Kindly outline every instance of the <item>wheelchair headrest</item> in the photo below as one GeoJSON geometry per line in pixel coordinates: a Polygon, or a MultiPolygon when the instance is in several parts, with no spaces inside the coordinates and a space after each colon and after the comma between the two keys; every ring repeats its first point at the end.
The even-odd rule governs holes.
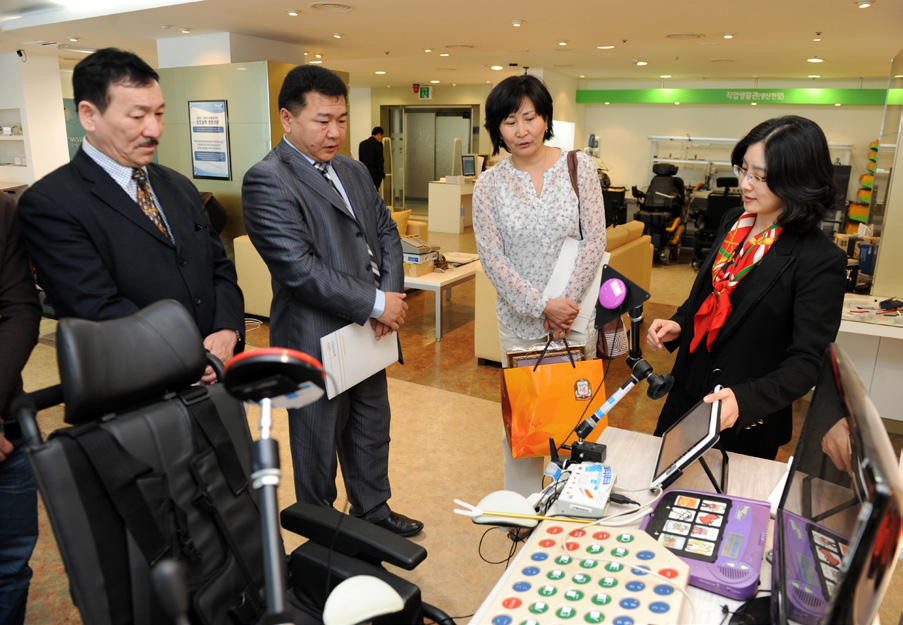
{"type": "Polygon", "coordinates": [[[653,167],[653,173],[657,175],[667,176],[671,176],[675,175],[678,171],[678,167],[671,163],[656,163],[653,167]]]}
{"type": "Polygon", "coordinates": [[[173,300],[161,300],[128,317],[100,322],[69,318],[59,321],[57,336],[57,355],[65,405],[65,421],[70,424],[82,423],[119,409],[140,403],[169,391],[184,388],[199,380],[203,373],[206,362],[203,340],[192,317],[182,305],[173,300]]]}
{"type": "Polygon", "coordinates": [[[734,187],[738,187],[739,183],[738,178],[734,177],[720,177],[716,179],[716,187],[728,189],[734,187]]]}

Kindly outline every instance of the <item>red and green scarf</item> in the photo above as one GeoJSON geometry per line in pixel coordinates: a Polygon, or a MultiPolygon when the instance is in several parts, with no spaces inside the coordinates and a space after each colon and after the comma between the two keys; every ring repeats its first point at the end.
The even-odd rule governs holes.
{"type": "Polygon", "coordinates": [[[710,350],[720,330],[725,324],[731,312],[730,295],[739,283],[761,260],[778,238],[784,228],[775,224],[747,241],[735,258],[734,254],[741,242],[746,238],[756,221],[756,213],[744,213],[726,236],[719,249],[712,270],[713,291],[703,303],[694,318],[694,334],[690,347],[690,353],[694,352],[704,336],[708,335],[706,346],[710,350]]]}

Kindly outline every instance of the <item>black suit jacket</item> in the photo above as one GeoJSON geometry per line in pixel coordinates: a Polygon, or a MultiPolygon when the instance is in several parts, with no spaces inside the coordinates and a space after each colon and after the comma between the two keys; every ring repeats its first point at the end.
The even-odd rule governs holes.
{"type": "Polygon", "coordinates": [[[359,143],[359,159],[367,168],[375,185],[378,187],[385,176],[384,169],[384,161],[383,144],[373,136],[359,143]]]}
{"type": "Polygon", "coordinates": [[[22,383],[21,372],[28,360],[32,350],[38,339],[41,310],[35,285],[29,266],[13,200],[8,194],[0,192],[0,357],[0,418],[15,397],[22,393],[22,383]]]}
{"type": "MultiPolygon", "coordinates": [[[[718,247],[742,211],[741,207],[726,214],[710,254],[701,268],[688,298],[672,318],[682,329],[680,337],[666,346],[671,350],[680,347],[673,370],[677,386],[690,405],[676,406],[670,395],[661,419],[673,421],[719,384],[734,391],[739,407],[739,418],[733,429],[722,433],[726,443],[739,451],[773,448],[788,442],[792,432],[792,402],[804,395],[814,384],[828,344],[834,340],[840,324],[846,280],[846,256],[819,229],[803,233],[785,229],[757,267],[740,282],[731,296],[732,312],[713,344],[711,354],[706,353],[705,339],[690,355],[694,316],[712,289],[711,270],[718,247]]],[[[660,420],[658,431],[670,424],[660,420]]]]}
{"type": "Polygon", "coordinates": [[[178,300],[192,314],[203,337],[225,328],[244,331],[242,294],[237,284],[236,272],[211,224],[194,185],[185,177],[171,169],[153,163],[147,166],[148,178],[173,233],[174,243],[164,236],[121,187],[80,148],[71,162],[44,177],[24,193],[19,204],[20,216],[39,284],[45,289],[59,316],[101,320],[125,317],[154,302],[168,298],[178,300]]]}

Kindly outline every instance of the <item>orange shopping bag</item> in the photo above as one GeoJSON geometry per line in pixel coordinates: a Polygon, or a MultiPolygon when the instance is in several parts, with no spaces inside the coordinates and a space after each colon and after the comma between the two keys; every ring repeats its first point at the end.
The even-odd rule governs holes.
{"type": "MultiPolygon", "coordinates": [[[[543,364],[536,365],[502,370],[502,415],[513,458],[550,456],[549,439],[553,437],[557,446],[577,441],[573,431],[580,422],[598,409],[606,399],[603,382],[605,362],[599,359],[543,364]]],[[[594,443],[608,424],[607,414],[599,423],[587,440],[594,443]]]]}

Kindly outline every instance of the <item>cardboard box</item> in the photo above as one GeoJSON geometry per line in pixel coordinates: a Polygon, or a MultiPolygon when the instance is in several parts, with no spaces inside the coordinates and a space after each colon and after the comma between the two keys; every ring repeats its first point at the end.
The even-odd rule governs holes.
{"type": "Polygon", "coordinates": [[[419,254],[403,253],[403,262],[407,264],[423,264],[436,261],[438,257],[438,252],[428,252],[419,254]]]}
{"type": "Polygon", "coordinates": [[[404,274],[409,277],[419,277],[434,272],[434,260],[431,260],[425,263],[421,263],[413,264],[405,262],[404,265],[404,274]]]}

